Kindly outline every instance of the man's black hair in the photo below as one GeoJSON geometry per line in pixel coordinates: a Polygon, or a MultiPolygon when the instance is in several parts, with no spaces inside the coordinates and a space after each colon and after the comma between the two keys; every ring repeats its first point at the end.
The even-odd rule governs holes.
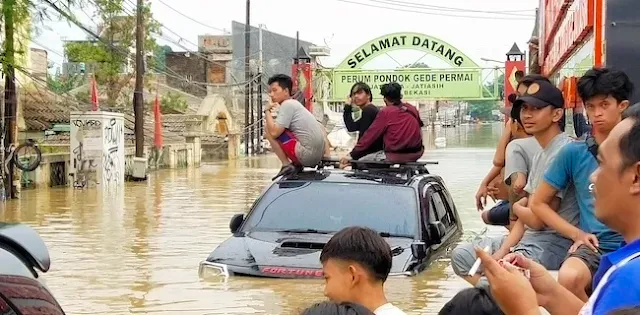
{"type": "Polygon", "coordinates": [[[623,118],[630,118],[634,120],[633,128],[626,134],[621,137],[619,147],[622,157],[622,170],[640,161],[640,103],[636,103],[625,110],[623,114],[623,118]]]}
{"type": "Polygon", "coordinates": [[[381,87],[381,95],[391,102],[392,104],[396,105],[400,105],[402,102],[402,86],[396,82],[391,82],[393,83],[383,84],[381,87]]]}
{"type": "Polygon", "coordinates": [[[374,313],[365,307],[359,304],[347,302],[342,303],[328,302],[324,302],[320,303],[317,303],[306,309],[300,315],[374,315],[374,313]]]}
{"type": "Polygon", "coordinates": [[[380,281],[386,281],[392,265],[392,258],[390,246],[377,232],[369,228],[363,227],[347,227],[337,233],[325,244],[320,256],[320,260],[323,264],[330,259],[334,259],[358,263],[368,270],[372,277],[380,281]]]}
{"type": "Polygon", "coordinates": [[[288,89],[290,95],[292,95],[293,83],[292,79],[290,76],[283,74],[277,74],[271,77],[270,77],[268,81],[268,85],[270,85],[273,83],[278,83],[279,86],[283,89],[288,89]]]}
{"type": "Polygon", "coordinates": [[[514,76],[515,76],[515,79],[519,81],[523,76],[524,78],[524,72],[521,70],[517,70],[514,76]]]}
{"type": "Polygon", "coordinates": [[[482,288],[474,288],[465,289],[457,293],[451,300],[447,302],[439,312],[438,315],[505,315],[486,289],[482,288]]]}
{"type": "Polygon", "coordinates": [[[586,72],[577,82],[577,88],[578,94],[583,101],[585,101],[596,96],[612,96],[619,102],[629,100],[635,87],[625,72],[618,70],[607,68],[598,68],[594,67],[586,72]]]}
{"type": "Polygon", "coordinates": [[[369,97],[369,101],[371,102],[373,100],[372,95],[371,89],[368,84],[367,84],[363,82],[356,82],[352,87],[350,91],[350,96],[354,96],[353,95],[362,91],[366,93],[369,97]]]}

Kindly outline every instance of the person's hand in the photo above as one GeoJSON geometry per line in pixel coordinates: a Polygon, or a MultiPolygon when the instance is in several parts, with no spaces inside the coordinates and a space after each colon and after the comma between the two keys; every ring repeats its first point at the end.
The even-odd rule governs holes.
{"type": "Polygon", "coordinates": [[[488,185],[490,186],[487,186],[487,195],[492,199],[494,203],[497,202],[497,197],[500,193],[500,189],[496,186],[492,185],[488,185]]]}
{"type": "Polygon", "coordinates": [[[351,106],[353,103],[353,98],[351,96],[347,96],[347,98],[345,104],[351,106]]]}
{"type": "Polygon", "coordinates": [[[529,270],[530,276],[529,281],[537,295],[538,305],[543,306],[547,305],[554,297],[559,286],[559,284],[546,269],[545,267],[517,253],[510,253],[503,258],[504,261],[521,268],[529,270]]]}
{"type": "Polygon", "coordinates": [[[516,178],[512,186],[513,189],[516,194],[521,195],[526,184],[526,179],[523,173],[517,173],[516,178]]]}
{"type": "Polygon", "coordinates": [[[580,231],[577,235],[573,237],[574,244],[570,248],[568,252],[571,253],[575,252],[581,245],[585,245],[595,252],[599,252],[598,248],[599,244],[597,237],[593,234],[583,232],[585,231],[580,231]]]}
{"type": "Polygon", "coordinates": [[[272,111],[277,105],[278,104],[271,99],[270,98],[267,104],[264,108],[264,111],[267,112],[272,111]]]}
{"type": "Polygon", "coordinates": [[[341,169],[344,168],[350,164],[351,157],[350,155],[346,155],[342,157],[341,156],[339,166],[341,169]]]}
{"type": "Polygon", "coordinates": [[[490,284],[490,288],[492,295],[501,309],[506,314],[539,314],[538,301],[537,302],[536,292],[527,278],[517,269],[507,264],[501,265],[487,253],[480,249],[476,249],[476,254],[480,259],[484,268],[484,272],[490,284]]]}
{"type": "Polygon", "coordinates": [[[480,211],[484,210],[484,206],[486,206],[486,199],[488,194],[488,190],[486,185],[481,185],[478,189],[475,196],[476,202],[477,210],[480,211]]]}

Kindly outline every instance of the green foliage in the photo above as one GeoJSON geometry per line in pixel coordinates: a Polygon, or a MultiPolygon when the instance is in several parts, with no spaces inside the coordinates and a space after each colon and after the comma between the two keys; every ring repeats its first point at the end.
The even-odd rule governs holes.
{"type": "Polygon", "coordinates": [[[150,68],[157,72],[164,72],[166,69],[166,57],[167,53],[172,52],[172,48],[171,47],[167,45],[162,45],[164,46],[156,46],[154,53],[155,58],[153,58],[150,62],[150,68]]]}
{"type": "MultiPolygon", "coordinates": [[[[106,89],[107,101],[108,106],[118,106],[122,90],[129,85],[135,73],[125,73],[125,68],[129,61],[134,62],[135,54],[131,53],[135,48],[135,37],[136,23],[135,12],[128,12],[122,0],[95,0],[98,23],[104,27],[100,35],[102,40],[79,42],[68,42],[65,46],[65,52],[69,60],[76,62],[94,63],[96,65],[94,74],[98,84],[106,89]]],[[[156,51],[156,42],[150,34],[154,33],[160,33],[160,24],[153,19],[150,7],[150,1],[147,1],[143,8],[145,38],[144,47],[145,51],[156,51]]],[[[126,99],[122,101],[128,103],[130,99],[126,99]]]]}
{"type": "Polygon", "coordinates": [[[504,74],[501,74],[496,80],[489,83],[485,84],[485,88],[483,91],[483,96],[487,98],[497,97],[497,100],[493,100],[471,101],[469,105],[469,113],[472,117],[484,120],[488,120],[492,119],[492,111],[496,109],[500,108],[500,101],[501,97],[504,93],[504,74]],[[496,86],[499,94],[493,96],[496,86]]]}
{"type": "Polygon", "coordinates": [[[176,111],[184,113],[188,109],[188,104],[186,100],[180,94],[169,92],[162,96],[160,106],[161,113],[165,114],[168,113],[175,113],[176,111]]]}
{"type": "Polygon", "coordinates": [[[68,75],[64,76],[59,74],[53,75],[47,74],[47,87],[53,92],[57,94],[61,94],[66,93],[77,87],[84,82],[84,75],[68,75]]]}

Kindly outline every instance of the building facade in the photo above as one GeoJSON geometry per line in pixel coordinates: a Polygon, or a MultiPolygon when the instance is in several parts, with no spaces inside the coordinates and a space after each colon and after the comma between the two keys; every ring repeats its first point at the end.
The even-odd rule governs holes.
{"type": "MultiPolygon", "coordinates": [[[[634,36],[634,26],[639,20],[636,13],[640,8],[640,0],[540,0],[538,28],[538,62],[543,74],[562,87],[569,107],[575,107],[580,101],[576,96],[575,85],[577,78],[593,66],[604,66],[618,68],[624,70],[636,84],[640,84],[640,65],[635,57],[640,53],[640,42],[631,40],[634,36]]],[[[636,93],[632,101],[640,101],[640,93],[636,93]]]]}

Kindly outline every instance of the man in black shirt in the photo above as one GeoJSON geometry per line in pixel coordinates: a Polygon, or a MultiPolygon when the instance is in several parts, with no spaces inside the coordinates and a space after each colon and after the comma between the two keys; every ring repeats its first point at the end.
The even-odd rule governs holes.
{"type": "MultiPolygon", "coordinates": [[[[358,141],[360,141],[375,119],[379,111],[378,107],[371,103],[372,101],[372,95],[370,87],[365,82],[358,82],[353,85],[347,102],[344,107],[343,113],[343,117],[346,128],[350,132],[358,131],[358,141]],[[353,113],[353,105],[357,106],[361,112],[360,119],[354,121],[352,113],[353,113]]],[[[359,160],[384,160],[385,158],[383,147],[383,140],[381,136],[366,152],[367,155],[359,160]]]]}

